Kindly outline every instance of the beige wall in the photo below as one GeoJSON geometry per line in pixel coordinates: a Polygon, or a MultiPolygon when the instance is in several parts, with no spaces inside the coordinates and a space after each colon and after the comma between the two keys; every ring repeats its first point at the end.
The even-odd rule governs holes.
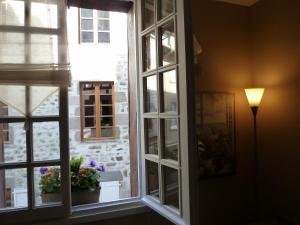
{"type": "Polygon", "coordinates": [[[243,88],[252,85],[249,49],[250,48],[249,25],[249,8],[208,0],[193,0],[193,30],[198,40],[202,47],[203,51],[198,57],[198,64],[195,68],[196,84],[196,91],[223,91],[235,93],[236,109],[236,163],[237,161],[236,175],[227,177],[204,180],[200,182],[200,220],[202,224],[209,225],[238,224],[248,220],[253,215],[253,193],[252,160],[251,147],[252,143],[251,116],[251,112],[244,94],[243,88]]]}
{"type": "Polygon", "coordinates": [[[300,116],[299,112],[300,108],[300,0],[263,0],[251,8],[251,13],[253,40],[253,49],[252,53],[253,57],[253,70],[256,85],[266,87],[265,95],[262,102],[260,111],[258,115],[258,126],[260,169],[260,183],[263,211],[273,215],[292,216],[295,220],[300,221],[300,177],[299,173],[300,169],[300,116]]]}

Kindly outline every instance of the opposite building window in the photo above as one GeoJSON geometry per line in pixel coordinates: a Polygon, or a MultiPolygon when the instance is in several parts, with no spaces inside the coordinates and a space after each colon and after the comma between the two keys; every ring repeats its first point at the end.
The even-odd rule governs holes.
{"type": "Polygon", "coordinates": [[[114,82],[110,81],[103,82],[80,82],[81,112],[81,140],[88,140],[107,139],[115,137],[115,127],[114,104],[114,82]]]}
{"type": "Polygon", "coordinates": [[[80,9],[80,42],[83,43],[110,43],[110,14],[108,11],[104,11],[88,9],[80,9]]]}

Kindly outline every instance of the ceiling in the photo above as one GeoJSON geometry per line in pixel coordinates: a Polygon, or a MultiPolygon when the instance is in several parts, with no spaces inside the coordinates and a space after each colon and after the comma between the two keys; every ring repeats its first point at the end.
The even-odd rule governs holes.
{"type": "Polygon", "coordinates": [[[258,2],[260,0],[215,0],[218,1],[229,3],[234,4],[245,6],[251,7],[249,6],[251,6],[258,2]]]}

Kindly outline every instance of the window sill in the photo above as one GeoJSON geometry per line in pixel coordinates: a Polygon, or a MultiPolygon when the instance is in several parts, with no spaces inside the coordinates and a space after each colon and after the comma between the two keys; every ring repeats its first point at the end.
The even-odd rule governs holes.
{"type": "Polygon", "coordinates": [[[86,206],[79,206],[73,207],[72,214],[69,218],[60,219],[42,223],[37,223],[40,225],[58,225],[83,224],[103,220],[110,219],[127,216],[144,213],[150,211],[150,208],[145,205],[139,198],[135,199],[123,200],[122,201],[110,203],[95,204],[86,206]]]}

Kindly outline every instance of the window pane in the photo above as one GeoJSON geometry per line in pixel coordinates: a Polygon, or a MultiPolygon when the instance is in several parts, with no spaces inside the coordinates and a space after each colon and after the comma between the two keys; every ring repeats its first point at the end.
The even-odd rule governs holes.
{"type": "Polygon", "coordinates": [[[105,115],[105,116],[109,115],[113,115],[113,113],[112,106],[102,106],[101,109],[101,115],[105,115]]]}
{"type": "Polygon", "coordinates": [[[84,115],[87,116],[94,116],[95,114],[95,107],[93,106],[88,106],[84,107],[84,115]]]}
{"type": "Polygon", "coordinates": [[[178,175],[178,171],[174,169],[167,167],[166,168],[164,165],[163,170],[164,176],[163,174],[164,184],[165,202],[165,204],[176,208],[178,209],[179,207],[179,194],[178,175]]]}
{"type": "Polygon", "coordinates": [[[9,25],[24,26],[24,18],[25,20],[24,13],[24,1],[19,1],[9,0],[11,1],[4,0],[0,0],[0,25],[9,25]]]}
{"type": "Polygon", "coordinates": [[[42,3],[36,2],[32,2],[31,5],[31,26],[35,27],[52,28],[58,28],[58,15],[57,4],[42,3]]]}
{"type": "Polygon", "coordinates": [[[143,39],[143,71],[146,71],[151,70],[156,68],[156,44],[155,37],[156,39],[155,32],[151,32],[151,33],[144,36],[143,39]]]}
{"type": "Polygon", "coordinates": [[[58,63],[58,39],[57,35],[51,35],[35,34],[31,34],[31,59],[31,63],[58,63]]]}
{"type": "Polygon", "coordinates": [[[60,167],[58,166],[52,166],[46,167],[48,166],[44,167],[38,167],[34,168],[34,188],[35,206],[61,203],[62,199],[61,192],[61,182],[60,167]]]}
{"type": "Polygon", "coordinates": [[[110,43],[110,33],[108,32],[98,32],[98,43],[110,43]]]}
{"type": "Polygon", "coordinates": [[[59,122],[36,122],[38,123],[33,123],[33,156],[35,161],[42,161],[60,159],[60,139],[59,126],[59,122]]]}
{"type": "Polygon", "coordinates": [[[98,10],[97,13],[97,17],[100,18],[109,18],[109,11],[102,11],[98,10]]]}
{"type": "Polygon", "coordinates": [[[3,202],[0,202],[0,209],[7,208],[21,208],[28,207],[27,181],[27,169],[23,168],[21,169],[14,169],[0,170],[0,195],[5,197],[3,202]]]}
{"type": "Polygon", "coordinates": [[[176,75],[176,71],[174,70],[170,71],[168,71],[161,74],[162,75],[163,91],[163,108],[162,106],[163,112],[176,112],[177,110],[177,88],[176,79],[177,81],[176,75]]]}
{"type": "Polygon", "coordinates": [[[89,96],[83,96],[83,100],[85,105],[95,105],[95,96],[91,95],[89,96]]]}
{"type": "Polygon", "coordinates": [[[110,29],[110,21],[108,20],[98,20],[98,30],[101,31],[109,31],[110,29]]]}
{"type": "Polygon", "coordinates": [[[0,124],[0,146],[2,146],[2,155],[0,155],[0,163],[25,162],[26,160],[26,132],[24,128],[24,123],[4,123],[0,124]]]}
{"type": "Polygon", "coordinates": [[[112,104],[112,95],[101,95],[100,98],[100,103],[103,104],[112,104]]]}
{"type": "Polygon", "coordinates": [[[84,128],[83,131],[83,138],[86,139],[91,138],[95,138],[96,136],[96,129],[94,128],[84,128]]]}
{"type": "Polygon", "coordinates": [[[158,168],[158,164],[150,161],[146,161],[146,167],[147,185],[147,194],[157,198],[159,199],[160,195],[159,190],[159,177],[158,168]]]}
{"type": "Polygon", "coordinates": [[[176,53],[175,55],[176,42],[175,37],[174,22],[172,21],[165,25],[164,25],[160,28],[161,30],[160,42],[159,44],[161,49],[160,64],[161,66],[165,66],[170,64],[174,64],[176,61],[176,53]]]}
{"type": "Polygon", "coordinates": [[[158,155],[158,119],[145,119],[145,143],[145,148],[146,154],[151,154],[158,155]]]}
{"type": "Polygon", "coordinates": [[[93,30],[93,20],[91,19],[81,19],[81,30],[93,30]]]}
{"type": "Polygon", "coordinates": [[[146,0],[144,1],[143,10],[143,28],[145,29],[154,24],[155,6],[154,0],[146,0]]]}
{"type": "Polygon", "coordinates": [[[163,144],[163,158],[167,159],[178,160],[178,134],[177,123],[177,119],[164,119],[162,121],[164,133],[163,144]]]}
{"type": "Polygon", "coordinates": [[[81,9],[81,17],[93,17],[93,10],[91,9],[81,9]]]}
{"type": "Polygon", "coordinates": [[[31,99],[32,113],[33,116],[58,116],[59,114],[59,91],[57,87],[36,86],[32,86],[31,89],[30,95],[31,99]]]}
{"type": "Polygon", "coordinates": [[[144,82],[145,96],[144,102],[145,106],[144,105],[145,112],[156,112],[158,111],[157,96],[157,76],[155,75],[153,76],[151,76],[144,78],[144,82]]]}
{"type": "Polygon", "coordinates": [[[159,19],[162,19],[167,16],[173,13],[174,11],[174,0],[159,0],[158,2],[160,10],[159,13],[159,19]]]}
{"type": "Polygon", "coordinates": [[[93,43],[94,41],[93,32],[81,32],[81,41],[84,43],[93,43]]]}
{"type": "Polygon", "coordinates": [[[95,85],[91,83],[86,83],[88,84],[83,84],[83,94],[86,94],[91,95],[95,94],[95,85]]]}
{"type": "Polygon", "coordinates": [[[11,85],[0,85],[0,107],[2,110],[0,113],[1,118],[2,117],[13,117],[17,116],[24,117],[25,115],[26,110],[25,95],[25,86],[11,85]]]}
{"type": "Polygon", "coordinates": [[[25,62],[25,35],[22,33],[2,32],[0,32],[0,63],[10,63],[14,64],[23,63],[25,62]]]}
{"type": "Polygon", "coordinates": [[[112,91],[113,83],[101,83],[100,86],[100,94],[112,94],[112,91]]]}
{"type": "Polygon", "coordinates": [[[96,121],[95,117],[87,117],[85,118],[84,119],[84,127],[95,127],[96,125],[96,121]]]}
{"type": "Polygon", "coordinates": [[[101,131],[101,136],[104,137],[113,137],[113,128],[102,128],[101,131]]]}
{"type": "Polygon", "coordinates": [[[111,117],[102,117],[101,120],[101,126],[113,126],[113,118],[111,117]]]}

